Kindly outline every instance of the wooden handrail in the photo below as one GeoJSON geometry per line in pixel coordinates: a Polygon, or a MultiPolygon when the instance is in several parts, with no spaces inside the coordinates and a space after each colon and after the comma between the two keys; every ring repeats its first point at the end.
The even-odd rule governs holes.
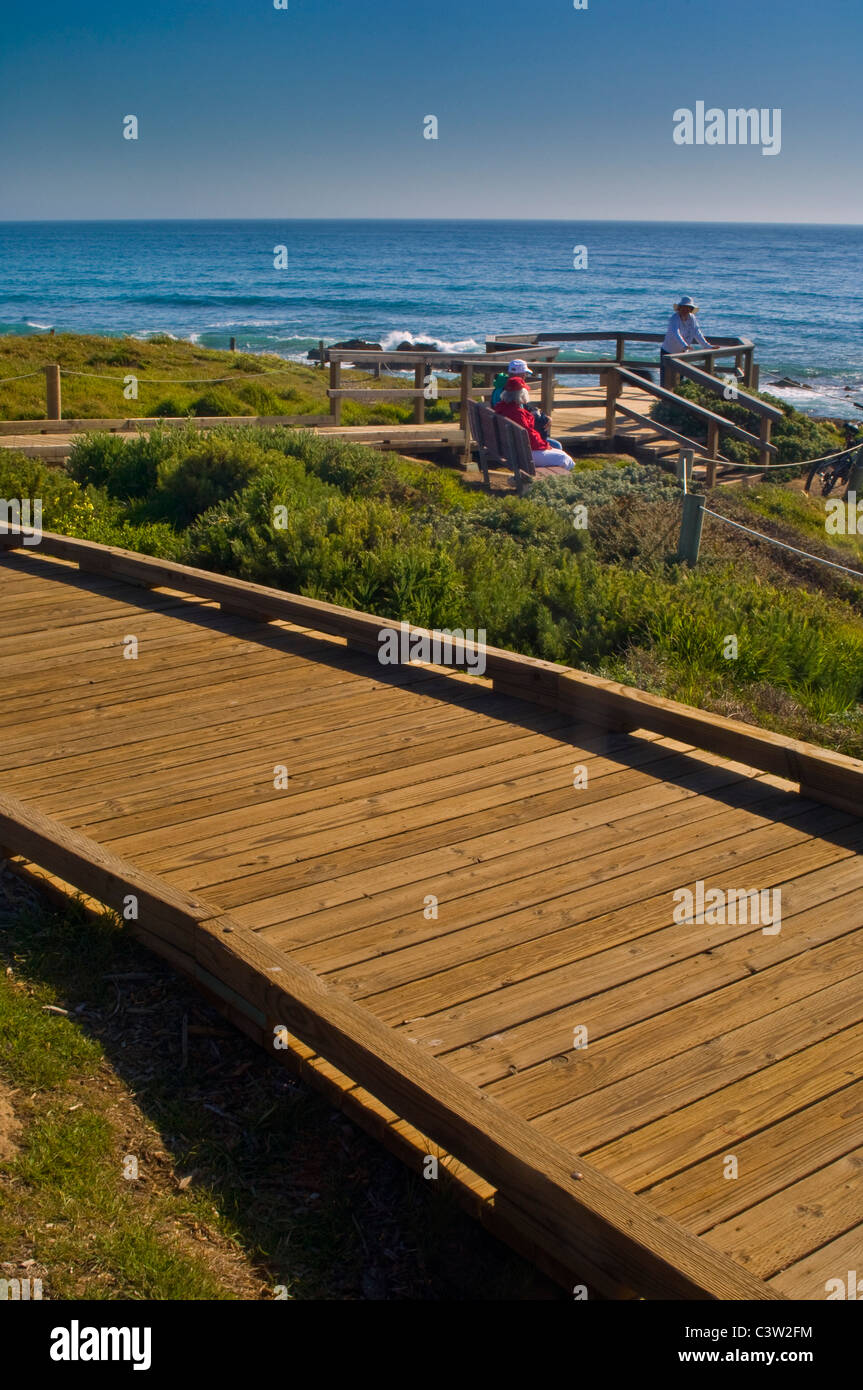
{"type": "MultiPolygon", "coordinates": [[[[685,448],[693,449],[696,454],[713,462],[725,463],[731,465],[732,461],[719,454],[714,456],[709,453],[710,443],[703,445],[675,431],[663,423],[662,428],[662,433],[671,437],[685,448]]],[[[648,416],[644,415],[621,403],[618,399],[615,403],[615,412],[622,414],[645,426],[656,428],[656,422],[648,416]]]]}
{"type": "MultiPolygon", "coordinates": [[[[688,354],[681,354],[674,357],[674,370],[681,373],[696,383],[718,394],[724,390],[723,383],[709,373],[693,365],[687,360],[688,354]]],[[[779,421],[785,418],[782,411],[738,389],[734,398],[734,402],[759,415],[774,421],[779,421]]]]}
{"type": "MultiPolygon", "coordinates": [[[[329,361],[346,362],[386,362],[391,364],[404,363],[406,368],[422,363],[450,362],[467,363],[474,367],[490,366],[502,367],[511,359],[512,354],[508,349],[495,353],[475,353],[419,350],[415,352],[406,350],[338,349],[328,349],[329,361]]],[[[526,348],[524,352],[530,354],[525,360],[542,362],[552,359],[554,355],[548,348],[526,348]]]]}
{"type": "Polygon", "coordinates": [[[650,382],[619,366],[609,365],[606,371],[615,373],[634,386],[646,393],[684,408],[709,423],[714,423],[725,432],[770,453],[777,453],[776,446],[732,423],[724,417],[682,397],[667,389],[650,382]]]}
{"type": "MultiPolygon", "coordinates": [[[[509,347],[521,345],[540,346],[545,343],[614,340],[620,339],[636,342],[662,342],[665,337],[665,332],[634,330],[593,330],[588,330],[536,333],[520,335],[496,334],[487,336],[487,344],[502,343],[509,347]]],[[[754,342],[743,336],[723,336],[715,335],[712,339],[712,347],[703,351],[712,351],[714,347],[719,350],[738,351],[754,348],[754,342]]]]}

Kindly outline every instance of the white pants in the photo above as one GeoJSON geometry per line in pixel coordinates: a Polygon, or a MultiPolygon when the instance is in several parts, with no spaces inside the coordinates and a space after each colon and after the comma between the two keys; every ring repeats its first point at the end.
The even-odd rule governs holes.
{"type": "Polygon", "coordinates": [[[574,461],[562,448],[559,442],[549,439],[549,443],[551,447],[546,450],[532,450],[532,458],[535,466],[544,467],[562,467],[570,471],[574,466],[574,461]]]}

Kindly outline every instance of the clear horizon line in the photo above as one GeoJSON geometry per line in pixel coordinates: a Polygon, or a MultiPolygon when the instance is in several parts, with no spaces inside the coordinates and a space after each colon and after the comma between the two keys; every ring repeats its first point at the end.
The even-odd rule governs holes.
{"type": "Polygon", "coordinates": [[[175,216],[157,217],[31,218],[27,217],[0,219],[0,226],[33,225],[120,225],[128,223],[255,223],[270,222],[289,223],[312,222],[423,223],[462,223],[534,225],[546,224],[569,225],[666,225],[699,226],[863,228],[862,222],[836,222],[824,220],[804,222],[776,220],[770,221],[701,218],[686,220],[663,218],[605,218],[591,217],[575,218],[551,217],[547,218],[475,217],[324,216],[292,217],[276,215],[252,217],[197,217],[175,216]]]}

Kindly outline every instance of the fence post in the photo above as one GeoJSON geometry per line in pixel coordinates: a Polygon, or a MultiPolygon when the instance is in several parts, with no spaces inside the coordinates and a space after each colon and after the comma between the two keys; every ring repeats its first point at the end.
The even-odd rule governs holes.
{"type": "Polygon", "coordinates": [[[62,416],[62,402],[60,368],[59,364],[50,364],[45,366],[46,384],[46,418],[50,420],[60,420],[62,416]]]}
{"type": "MultiPolygon", "coordinates": [[[[341,380],[341,360],[331,355],[329,381],[330,390],[336,390],[340,388],[341,380]]],[[[330,396],[330,414],[335,425],[341,424],[341,411],[342,397],[330,396]]]]}
{"type": "Polygon", "coordinates": [[[625,335],[621,334],[616,334],[616,362],[623,364],[625,360],[625,335]]]}
{"type": "Polygon", "coordinates": [[[462,466],[466,471],[471,465],[471,442],[470,421],[468,405],[472,383],[472,368],[469,362],[463,362],[461,370],[460,391],[460,425],[464,435],[464,441],[462,459],[462,466]]]}
{"type": "Polygon", "coordinates": [[[550,417],[553,413],[554,403],[554,372],[551,364],[542,364],[540,369],[541,375],[541,410],[550,417]]]}
{"type": "Polygon", "coordinates": [[[235,353],[236,349],[236,338],[231,336],[230,341],[230,351],[235,353]]]}
{"type": "Polygon", "coordinates": [[[708,456],[706,474],[706,482],[708,489],[714,488],[716,479],[717,459],[719,449],[719,424],[711,419],[708,423],[708,456]]]}
{"type": "Polygon", "coordinates": [[[615,433],[615,425],[616,403],[621,387],[621,380],[619,374],[616,370],[610,369],[605,372],[606,384],[606,404],[605,435],[607,439],[613,440],[615,433]]]}
{"type": "Polygon", "coordinates": [[[772,422],[767,416],[761,416],[760,420],[759,437],[760,441],[759,458],[759,463],[762,467],[768,465],[770,461],[770,453],[767,447],[770,441],[771,426],[772,422]]]}
{"type": "Polygon", "coordinates": [[[421,394],[414,398],[413,419],[414,423],[420,424],[425,422],[425,398],[423,393],[425,373],[425,363],[421,361],[415,365],[414,387],[420,390],[421,394]]]}
{"type": "Polygon", "coordinates": [[[319,367],[323,369],[325,365],[325,349],[323,340],[319,340],[319,367]]]}
{"type": "Polygon", "coordinates": [[[680,562],[685,562],[692,566],[697,564],[699,553],[703,522],[704,497],[700,494],[689,492],[683,497],[683,510],[677,557],[680,562]]]}
{"type": "Polygon", "coordinates": [[[753,389],[756,384],[753,378],[753,348],[743,349],[743,361],[744,383],[747,388],[753,389]]]}

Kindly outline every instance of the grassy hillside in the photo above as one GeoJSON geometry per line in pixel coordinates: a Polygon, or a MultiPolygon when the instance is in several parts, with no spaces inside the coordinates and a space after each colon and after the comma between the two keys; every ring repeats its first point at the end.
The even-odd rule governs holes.
{"type": "MultiPolygon", "coordinates": [[[[863,584],[851,577],[707,519],[700,564],[693,572],[674,563],[682,506],[676,484],[665,472],[624,459],[582,461],[576,472],[538,485],[527,498],[494,497],[464,487],[458,476],[349,443],[283,429],[225,427],[201,436],[193,430],[156,432],[141,441],[94,434],[75,443],[67,475],[11,454],[0,458],[0,497],[43,497],[44,527],[155,554],[425,626],[485,628],[489,643],[569,664],[858,755],[863,753],[863,584]],[[588,507],[588,526],[580,530],[573,519],[576,502],[588,507]],[[737,638],[737,655],[727,656],[728,636],[737,638]]],[[[824,502],[771,483],[714,491],[710,504],[738,521],[813,553],[863,569],[860,537],[833,538],[824,531],[824,502]]]]}
{"type": "MultiPolygon", "coordinates": [[[[326,392],[329,381],[328,371],[292,363],[272,354],[259,355],[206,349],[162,335],[144,342],[133,338],[109,338],[91,335],[0,336],[0,420],[43,418],[45,414],[45,380],[42,370],[46,363],[58,363],[62,370],[62,417],[106,419],[149,416],[218,415],[282,415],[327,414],[330,408],[326,392]],[[124,397],[124,379],[131,374],[138,378],[138,400],[124,397]]],[[[375,406],[345,400],[342,411],[343,423],[395,423],[412,419],[411,407],[385,402],[375,406]]],[[[406,384],[402,379],[382,377],[379,381],[359,371],[342,371],[343,383],[393,388],[406,384]]],[[[427,402],[426,416],[431,420],[452,418],[446,402],[427,402]]]]}
{"type": "Polygon", "coordinates": [[[169,967],[129,938],[110,914],[95,918],[74,903],[57,910],[0,863],[0,1277],[41,1279],[44,1299],[231,1300],[534,1298],[563,1296],[462,1212],[441,1185],[422,1181],[235,1030],[169,967]]]}

